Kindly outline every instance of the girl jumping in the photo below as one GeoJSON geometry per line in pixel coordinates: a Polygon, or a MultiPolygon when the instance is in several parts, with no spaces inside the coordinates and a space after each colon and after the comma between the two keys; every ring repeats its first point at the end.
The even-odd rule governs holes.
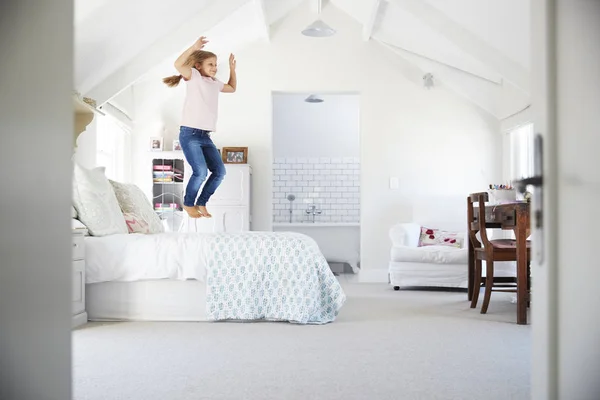
{"type": "Polygon", "coordinates": [[[220,92],[233,93],[236,89],[236,62],[233,54],[229,56],[230,77],[227,85],[215,78],[217,70],[217,57],[214,53],[202,50],[208,41],[202,36],[188,49],[177,58],[174,65],[180,74],[162,79],[164,83],[171,87],[177,86],[183,77],[186,84],[186,91],[179,136],[180,144],[187,162],[191,165],[193,173],[186,187],[183,208],[191,218],[212,217],[206,208],[206,204],[224,178],[226,170],[218,150],[211,139],[210,134],[216,130],[216,126],[218,111],[218,98],[220,92]],[[212,172],[198,197],[198,193],[207,175],[208,171],[212,172]]]}

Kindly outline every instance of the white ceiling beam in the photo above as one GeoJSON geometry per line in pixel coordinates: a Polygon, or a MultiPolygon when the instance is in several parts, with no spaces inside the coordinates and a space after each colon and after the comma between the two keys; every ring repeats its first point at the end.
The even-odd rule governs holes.
{"type": "Polygon", "coordinates": [[[106,102],[100,109],[115,119],[130,132],[134,129],[134,124],[132,119],[125,113],[120,109],[115,106],[109,102],[106,102]]]}
{"type": "Polygon", "coordinates": [[[469,31],[460,24],[452,20],[445,14],[423,0],[390,0],[396,5],[409,12],[436,31],[441,35],[451,41],[458,47],[473,57],[494,70],[527,94],[530,94],[530,76],[527,70],[519,64],[490,45],[476,35],[469,31]]]}
{"type": "Polygon", "coordinates": [[[363,26],[363,41],[369,41],[372,35],[372,33],[375,27],[380,8],[382,3],[381,0],[372,0],[371,13],[368,17],[368,19],[363,26]]]}
{"type": "Polygon", "coordinates": [[[316,14],[319,14],[327,4],[327,0],[309,0],[309,7],[310,11],[316,14]]]}
{"type": "Polygon", "coordinates": [[[189,19],[173,32],[161,38],[152,45],[142,51],[129,62],[102,81],[84,95],[94,99],[99,107],[141,78],[152,67],[164,61],[166,57],[181,51],[192,43],[205,32],[216,25],[245,4],[248,0],[211,1],[208,6],[199,13],[189,19]]]}
{"type": "Polygon", "coordinates": [[[259,23],[264,36],[269,43],[270,39],[270,26],[268,22],[268,18],[266,12],[265,0],[254,0],[255,5],[259,23]]]}
{"type": "MultiPolygon", "coordinates": [[[[390,56],[390,60],[395,66],[399,68],[403,76],[417,85],[423,87],[423,78],[424,74],[431,71],[423,69],[410,55],[376,39],[370,42],[377,44],[379,48],[390,56]]],[[[496,112],[478,99],[460,85],[447,80],[440,79],[434,75],[434,79],[435,85],[445,87],[471,105],[487,116],[496,119],[500,118],[496,112]]]]}
{"type": "Polygon", "coordinates": [[[390,48],[396,49],[403,52],[423,59],[431,62],[462,73],[481,80],[495,85],[502,86],[504,81],[500,78],[494,79],[476,74],[476,73],[466,70],[436,59],[414,51],[406,49],[402,47],[393,44],[381,39],[377,39],[382,43],[386,45],[390,48]]]}

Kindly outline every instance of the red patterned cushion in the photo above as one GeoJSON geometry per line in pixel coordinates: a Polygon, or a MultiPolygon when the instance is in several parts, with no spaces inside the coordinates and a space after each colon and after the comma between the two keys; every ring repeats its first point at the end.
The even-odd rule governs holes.
{"type": "Polygon", "coordinates": [[[138,233],[147,234],[151,232],[150,226],[146,221],[135,214],[131,213],[123,213],[125,221],[128,228],[129,233],[138,233]]]}
{"type": "Polygon", "coordinates": [[[418,245],[420,247],[437,245],[435,246],[446,246],[462,248],[464,238],[461,234],[454,232],[446,231],[424,227],[421,227],[421,232],[418,245]]]}

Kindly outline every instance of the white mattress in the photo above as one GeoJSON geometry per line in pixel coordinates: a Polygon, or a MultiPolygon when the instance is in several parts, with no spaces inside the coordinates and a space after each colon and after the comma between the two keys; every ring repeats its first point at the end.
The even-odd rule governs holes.
{"type": "Polygon", "coordinates": [[[86,285],[86,309],[89,321],[207,321],[206,304],[206,283],[194,280],[181,281],[169,280],[156,280],[152,281],[91,283],[86,285]]]}
{"type": "Polygon", "coordinates": [[[201,239],[208,234],[198,233],[162,233],[149,235],[139,234],[119,234],[100,237],[85,237],[86,262],[86,283],[95,283],[113,281],[129,282],[134,281],[164,279],[180,280],[193,279],[204,282],[206,275],[206,271],[204,263],[205,240],[201,239]]]}
{"type": "Polygon", "coordinates": [[[246,320],[263,319],[292,321],[302,323],[325,323],[333,321],[345,298],[339,283],[334,277],[316,243],[310,237],[296,233],[249,232],[237,234],[185,233],[168,233],[148,235],[134,234],[85,238],[86,250],[86,306],[89,320],[170,321],[192,321],[242,319],[246,320]],[[278,296],[272,286],[277,284],[288,285],[292,281],[293,290],[289,296],[278,296]],[[271,264],[277,261],[281,252],[282,268],[273,269],[271,264]],[[298,290],[311,298],[302,298],[295,295],[298,290]],[[210,280],[206,274],[210,265],[210,280]],[[269,302],[275,305],[264,308],[269,302]],[[242,282],[247,274],[249,280],[242,282]]]}

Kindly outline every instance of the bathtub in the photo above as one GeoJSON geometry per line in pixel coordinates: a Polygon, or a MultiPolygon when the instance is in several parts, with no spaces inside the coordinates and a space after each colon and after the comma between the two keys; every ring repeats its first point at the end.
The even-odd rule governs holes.
{"type": "Polygon", "coordinates": [[[358,273],[360,260],[360,223],[354,223],[302,222],[285,223],[278,222],[273,224],[273,231],[291,231],[301,233],[311,237],[316,241],[321,251],[329,263],[348,263],[354,273],[358,273]]]}

